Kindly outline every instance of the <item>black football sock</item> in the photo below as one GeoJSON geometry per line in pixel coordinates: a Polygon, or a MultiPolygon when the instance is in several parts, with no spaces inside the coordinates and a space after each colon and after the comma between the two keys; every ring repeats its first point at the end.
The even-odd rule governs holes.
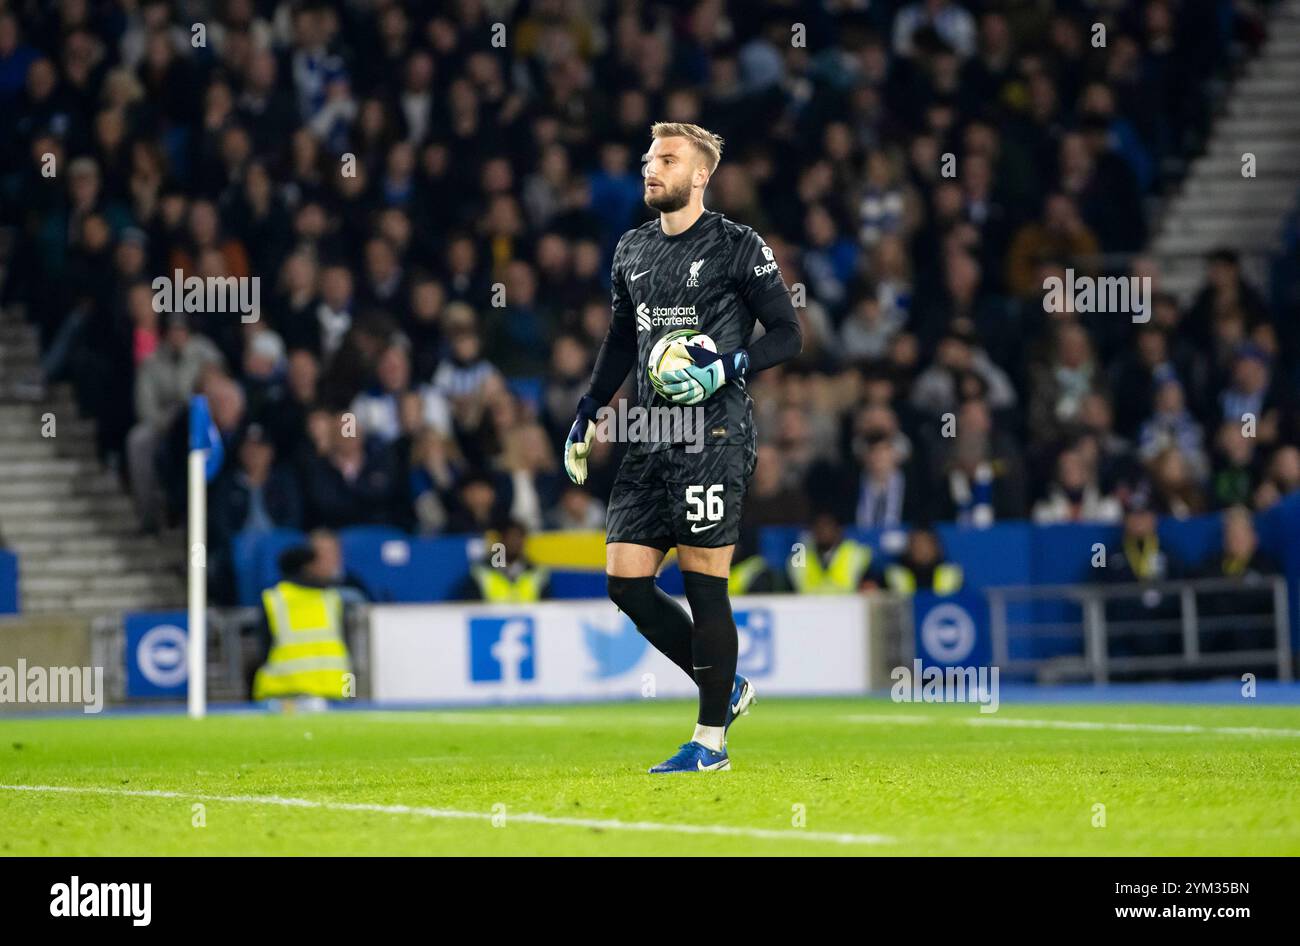
{"type": "Polygon", "coordinates": [[[671,660],[693,679],[692,663],[693,659],[692,648],[693,627],[690,616],[675,600],[656,585],[653,577],[627,578],[607,575],[607,588],[610,599],[632,620],[641,634],[658,650],[671,660]]]}
{"type": "Polygon", "coordinates": [[[717,727],[724,726],[727,707],[733,689],[738,653],[738,638],[728,593],[728,579],[684,570],[683,575],[687,599],[690,603],[694,625],[692,648],[694,676],[699,688],[699,725],[717,727]]]}

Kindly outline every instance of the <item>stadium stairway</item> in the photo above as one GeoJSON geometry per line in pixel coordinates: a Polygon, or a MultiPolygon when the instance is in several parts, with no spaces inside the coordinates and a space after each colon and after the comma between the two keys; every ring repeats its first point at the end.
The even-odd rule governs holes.
{"type": "Polygon", "coordinates": [[[1178,194],[1168,203],[1149,251],[1159,263],[1162,287],[1186,304],[1203,284],[1205,255],[1224,246],[1239,251],[1246,275],[1258,286],[1266,285],[1268,259],[1279,250],[1283,225],[1300,194],[1300,72],[1300,0],[1284,0],[1269,16],[1266,43],[1229,89],[1220,114],[1216,118],[1206,151],[1192,162],[1178,194]],[[1256,178],[1242,177],[1243,155],[1250,152],[1256,159],[1256,178]]]}
{"type": "Polygon", "coordinates": [[[39,378],[39,346],[35,331],[16,312],[0,310],[0,542],[18,555],[20,608],[27,614],[66,612],[107,614],[133,610],[184,607],[184,540],[178,536],[141,535],[137,516],[117,476],[100,463],[95,452],[95,424],[80,417],[69,385],[55,385],[47,389],[31,379],[39,378]],[[43,437],[44,415],[54,414],[55,437],[43,437]]]}

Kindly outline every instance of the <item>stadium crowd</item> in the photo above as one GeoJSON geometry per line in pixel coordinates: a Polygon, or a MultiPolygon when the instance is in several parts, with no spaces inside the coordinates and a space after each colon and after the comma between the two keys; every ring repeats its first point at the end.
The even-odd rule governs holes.
{"type": "Polygon", "coordinates": [[[699,122],[727,139],[706,203],[765,236],[796,296],[805,342],[799,359],[752,382],[761,446],[746,513],[750,526],[808,521],[820,511],[857,526],[1009,519],[1118,521],[1127,505],[1179,517],[1241,504],[1261,510],[1300,486],[1296,319],[1275,310],[1227,251],[1208,259],[1205,287],[1187,307],[1165,293],[1145,247],[1150,200],[1164,193],[1208,130],[1213,84],[1231,71],[1233,50],[1261,39],[1251,6],[1234,0],[1093,0],[817,2],[361,2],[12,0],[0,4],[0,207],[16,232],[3,303],[22,303],[41,331],[47,381],[73,380],[83,409],[97,419],[101,453],[129,481],[146,529],[177,521],[184,509],[185,400],[206,393],[227,454],[211,499],[211,541],[218,550],[239,531],[390,523],[419,533],[478,532],[509,517],[531,528],[599,528],[620,447],[599,443],[587,488],[570,487],[556,458],[609,320],[608,270],[618,236],[647,218],[638,166],[652,120],[699,122]],[[1042,281],[1066,271],[1152,275],[1156,289],[1149,323],[1110,313],[1046,312],[1042,281]],[[226,312],[159,313],[150,283],[179,269],[188,275],[261,277],[257,321],[226,312]],[[1107,25],[1105,47],[1094,47],[1093,22],[1107,25]]]}

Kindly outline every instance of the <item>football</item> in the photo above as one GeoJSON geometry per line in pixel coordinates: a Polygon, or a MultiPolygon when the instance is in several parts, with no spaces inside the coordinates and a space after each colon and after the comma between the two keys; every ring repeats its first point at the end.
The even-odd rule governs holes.
{"type": "Polygon", "coordinates": [[[668,333],[658,340],[652,348],[647,367],[647,373],[654,388],[662,395],[662,389],[659,379],[662,373],[682,368],[693,363],[686,349],[686,345],[697,345],[717,352],[716,343],[707,335],[691,329],[680,329],[668,333]]]}

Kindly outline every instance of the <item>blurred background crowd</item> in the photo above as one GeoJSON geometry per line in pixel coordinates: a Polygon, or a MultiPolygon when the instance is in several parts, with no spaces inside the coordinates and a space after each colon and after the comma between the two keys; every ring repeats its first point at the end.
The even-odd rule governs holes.
{"type": "Polygon", "coordinates": [[[950,521],[1116,521],[1132,506],[1179,517],[1240,505],[1263,510],[1300,486],[1297,325],[1225,250],[1207,259],[1204,289],[1186,305],[1161,290],[1157,266],[1143,255],[1153,208],[1205,140],[1215,87],[1261,36],[1253,5],[1235,0],[823,0],[819,2],[385,2],[0,0],[0,223],[17,228],[3,303],[22,303],[42,333],[45,381],[72,380],[83,410],[98,421],[99,451],[131,487],[145,530],[183,517],[187,397],[206,393],[226,448],[225,468],[212,487],[210,540],[218,550],[241,530],[391,524],[422,534],[481,531],[509,517],[529,528],[600,528],[620,446],[600,443],[587,489],[570,487],[557,456],[609,320],[609,262],[619,235],[650,216],[641,201],[640,160],[653,120],[699,122],[727,140],[705,204],[757,229],[774,249],[803,325],[804,353],[752,382],[761,447],[746,511],[749,526],[809,522],[818,512],[864,528],[950,521]],[[1046,312],[1043,279],[1074,272],[1150,276],[1156,289],[1148,323],[1124,313],[1046,312]],[[261,277],[259,319],[246,325],[235,313],[158,313],[151,281],[180,269],[187,275],[261,277]],[[1093,46],[1093,22],[1108,26],[1104,48],[1093,46]]]}

